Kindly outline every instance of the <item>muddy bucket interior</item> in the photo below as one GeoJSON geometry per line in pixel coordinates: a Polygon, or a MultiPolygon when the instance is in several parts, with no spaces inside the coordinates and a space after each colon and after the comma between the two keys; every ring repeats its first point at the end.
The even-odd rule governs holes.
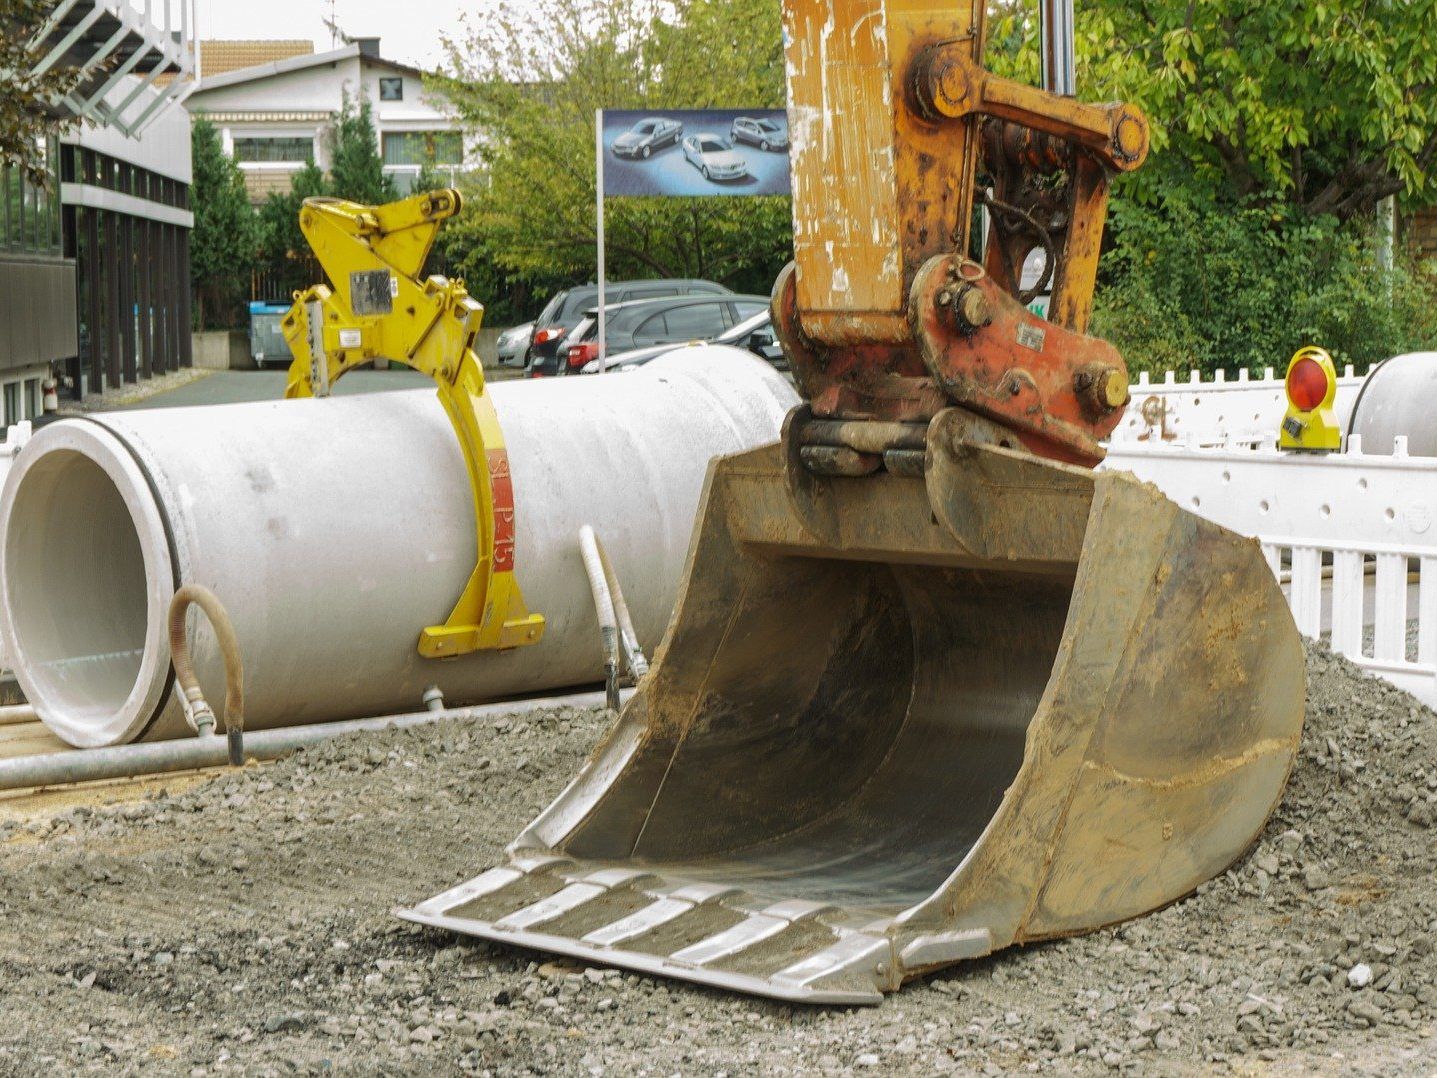
{"type": "Polygon", "coordinates": [[[1285,603],[1255,544],[1190,515],[1131,477],[1056,466],[1002,450],[948,450],[930,440],[926,476],[795,481],[780,446],[715,463],[678,608],[653,669],[581,776],[514,842],[508,862],[403,913],[404,917],[498,940],[790,1000],[873,1003],[914,975],[1018,942],[1091,930],[1167,904],[1225,868],[1255,838],[1278,799],[1297,747],[1303,707],[1301,647],[1285,603]]]}
{"type": "Polygon", "coordinates": [[[702,689],[703,704],[687,728],[651,741],[615,788],[563,844],[576,857],[683,865],[685,875],[736,884],[766,898],[795,897],[895,915],[935,891],[978,840],[1022,763],[1025,734],[1049,679],[1071,597],[1072,577],[780,556],[765,560],[732,612],[734,625],[716,654],[702,689]]]}

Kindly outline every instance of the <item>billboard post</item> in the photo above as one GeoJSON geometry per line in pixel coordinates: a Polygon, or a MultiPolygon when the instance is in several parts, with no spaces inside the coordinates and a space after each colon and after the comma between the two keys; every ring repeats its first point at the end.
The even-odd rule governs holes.
{"type": "Polygon", "coordinates": [[[604,109],[597,109],[595,117],[596,179],[597,298],[598,312],[597,317],[598,373],[603,374],[606,368],[606,325],[605,302],[606,271],[604,221],[604,200],[605,194],[604,171],[604,109]]]}

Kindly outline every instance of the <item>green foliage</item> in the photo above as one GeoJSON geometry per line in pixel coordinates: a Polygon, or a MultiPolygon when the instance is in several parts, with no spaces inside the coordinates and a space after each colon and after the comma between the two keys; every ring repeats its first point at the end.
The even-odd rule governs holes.
{"type": "Polygon", "coordinates": [[[45,139],[71,123],[53,117],[46,104],[50,99],[70,93],[79,77],[76,69],[61,64],[40,75],[32,74],[49,50],[31,45],[32,35],[54,14],[54,0],[0,0],[0,70],[5,76],[4,92],[0,92],[0,167],[8,166],[24,173],[32,186],[43,187],[51,184],[42,150],[45,139]]]}
{"type": "MultiPolygon", "coordinates": [[[[1080,95],[1086,100],[1132,100],[1145,109],[1152,124],[1152,151],[1142,170],[1116,181],[1093,331],[1115,342],[1134,369],[1281,367],[1298,346],[1315,342],[1357,366],[1437,340],[1433,281],[1428,271],[1407,261],[1385,270],[1376,255],[1375,211],[1381,199],[1398,194],[1408,208],[1437,200],[1437,177],[1431,173],[1437,138],[1437,0],[1404,3],[1327,0],[1314,4],[1259,4],[1238,0],[1085,0],[1077,9],[1077,78],[1080,95]]],[[[1038,82],[1038,25],[1036,0],[1006,0],[993,6],[986,63],[1001,75],[1038,82]]]]}
{"type": "Polygon", "coordinates": [[[299,214],[305,198],[331,194],[330,185],[317,165],[311,163],[292,176],[290,190],[284,193],[271,192],[259,211],[260,258],[268,300],[282,300],[316,282],[319,271],[299,226],[299,214]]]}
{"type": "Polygon", "coordinates": [[[394,199],[397,195],[392,179],[384,173],[372,116],[372,105],[362,94],[357,103],[345,93],[339,117],[329,133],[330,169],[330,194],[361,204],[381,204],[394,199]]]}
{"type": "Polygon", "coordinates": [[[193,179],[190,194],[195,223],[190,239],[190,262],[192,286],[195,296],[194,315],[197,326],[234,325],[247,292],[259,237],[255,217],[248,200],[242,174],[235,160],[224,152],[217,129],[202,117],[195,117],[192,127],[193,179]]]}
{"type": "Polygon", "coordinates": [[[426,159],[420,166],[410,186],[410,194],[418,194],[443,189],[450,185],[449,177],[447,172],[442,173],[434,167],[432,159],[426,159]]]}
{"type": "MultiPolygon", "coordinates": [[[[1122,186],[1127,193],[1156,201],[1172,191],[1269,203],[1284,202],[1313,216],[1332,214],[1344,221],[1363,216],[1388,195],[1401,194],[1410,205],[1437,201],[1437,177],[1431,173],[1437,142],[1437,0],[1324,0],[1320,3],[1254,3],[1249,0],[1209,0],[1200,4],[1162,0],[1087,0],[1077,10],[1077,74],[1081,95],[1090,100],[1127,99],[1142,105],[1152,122],[1153,152],[1148,164],[1122,186]]],[[[1035,1],[997,5],[987,61],[998,72],[1037,82],[1038,32],[1035,1]]]]}
{"type": "Polygon", "coordinates": [[[1404,351],[1430,347],[1437,338],[1437,292],[1429,275],[1403,263],[1385,271],[1377,264],[1375,237],[1355,224],[1342,225],[1332,216],[1313,218],[1291,209],[1236,209],[1212,203],[1170,200],[1160,209],[1129,202],[1116,207],[1110,227],[1116,246],[1104,263],[1105,286],[1098,290],[1092,330],[1116,344],[1133,370],[1281,368],[1296,349],[1309,343],[1326,347],[1338,362],[1362,366],[1404,351]]]}
{"type": "MultiPolygon", "coordinates": [[[[444,242],[451,266],[490,307],[491,320],[532,316],[548,293],[596,275],[594,109],[609,108],[781,107],[785,101],[778,4],[772,0],[528,0],[502,0],[449,46],[449,73],[431,86],[452,99],[467,127],[486,133],[481,146],[482,174],[465,186],[466,212],[448,227],[444,242]]],[[[766,292],[791,251],[790,206],[785,198],[609,199],[606,208],[606,246],[610,277],[687,276],[712,278],[746,291],[766,292]]]]}

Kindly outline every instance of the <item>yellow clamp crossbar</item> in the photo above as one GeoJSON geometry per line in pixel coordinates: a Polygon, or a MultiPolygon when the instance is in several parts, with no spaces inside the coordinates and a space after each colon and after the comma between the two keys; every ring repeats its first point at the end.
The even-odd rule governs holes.
{"type": "Polygon", "coordinates": [[[502,432],[474,345],[484,311],[460,283],[438,276],[418,279],[442,222],[460,211],[460,192],[448,188],[373,207],[325,197],[306,199],[300,214],[301,230],[334,287],[318,284],[298,294],[282,325],[293,355],[285,397],[323,396],[347,371],[380,358],[398,361],[433,378],[458,439],[469,478],[477,528],[477,564],[447,620],[421,630],[417,651],[426,658],[450,657],[482,649],[501,649],[537,643],[543,635],[544,618],[527,610],[514,574],[515,515],[513,486],[502,432]]]}

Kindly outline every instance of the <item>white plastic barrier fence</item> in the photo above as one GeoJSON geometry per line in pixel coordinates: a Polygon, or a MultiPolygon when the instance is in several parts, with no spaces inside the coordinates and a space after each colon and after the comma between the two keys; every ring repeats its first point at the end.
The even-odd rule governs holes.
{"type": "MultiPolygon", "coordinates": [[[[1268,367],[1261,379],[1251,378],[1247,369],[1239,370],[1234,380],[1228,380],[1224,371],[1216,371],[1211,381],[1202,381],[1199,371],[1190,371],[1180,378],[1177,372],[1168,371],[1156,379],[1141,371],[1131,387],[1131,403],[1113,437],[1144,442],[1183,442],[1192,438],[1202,445],[1220,445],[1226,442],[1258,444],[1275,442],[1287,405],[1283,378],[1268,367]]],[[[1333,408],[1344,430],[1364,377],[1358,376],[1350,364],[1339,378],[1333,408]]]]}
{"type": "Polygon", "coordinates": [[[1119,438],[1110,445],[1104,468],[1128,471],[1156,485],[1181,506],[1240,533],[1257,537],[1274,572],[1284,582],[1298,630],[1313,638],[1329,630],[1332,649],[1408,691],[1428,705],[1437,707],[1437,470],[1437,457],[1407,457],[1406,438],[1398,437],[1391,456],[1363,454],[1358,437],[1345,453],[1328,455],[1281,453],[1272,448],[1204,447],[1192,440],[1176,444],[1119,438]]]}

